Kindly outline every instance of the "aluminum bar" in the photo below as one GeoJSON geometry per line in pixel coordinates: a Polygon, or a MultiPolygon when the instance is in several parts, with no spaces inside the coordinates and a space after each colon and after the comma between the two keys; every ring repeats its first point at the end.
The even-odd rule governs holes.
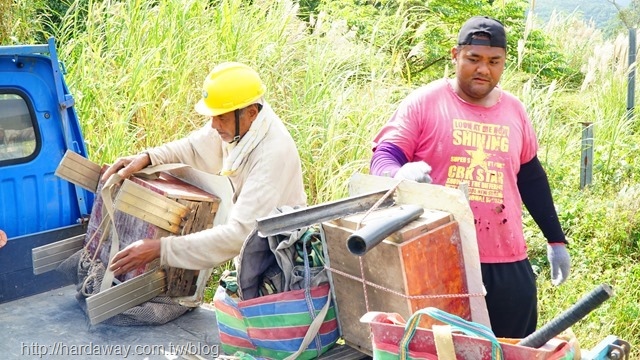
{"type": "MultiPolygon", "coordinates": [[[[295,210],[287,213],[272,215],[257,219],[257,229],[260,236],[265,237],[301,228],[326,221],[336,219],[368,210],[390,190],[382,190],[335,201],[329,202],[295,210]]],[[[394,204],[394,200],[392,196],[388,196],[378,207],[383,208],[388,207],[394,204]]]]}

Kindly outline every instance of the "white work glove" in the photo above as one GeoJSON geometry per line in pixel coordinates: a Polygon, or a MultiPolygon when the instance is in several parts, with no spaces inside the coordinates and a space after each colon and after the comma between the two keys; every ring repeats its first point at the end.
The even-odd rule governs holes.
{"type": "Polygon", "coordinates": [[[551,270],[551,283],[556,286],[562,284],[568,277],[570,270],[570,256],[566,248],[566,245],[562,243],[553,243],[551,244],[547,244],[547,255],[551,270]]]}
{"type": "Polygon", "coordinates": [[[394,177],[394,179],[403,179],[410,180],[422,183],[431,183],[432,179],[429,175],[430,174],[431,168],[426,162],[422,161],[416,162],[409,162],[403,165],[397,172],[394,177]]]}

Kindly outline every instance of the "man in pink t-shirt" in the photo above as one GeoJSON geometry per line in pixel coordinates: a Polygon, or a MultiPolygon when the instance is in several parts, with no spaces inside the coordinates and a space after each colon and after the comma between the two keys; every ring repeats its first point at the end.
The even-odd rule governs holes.
{"type": "Polygon", "coordinates": [[[372,174],[448,186],[456,188],[462,183],[466,184],[476,229],[483,281],[487,291],[486,300],[493,332],[499,337],[522,338],[535,331],[537,324],[537,292],[535,276],[528,258],[522,223],[522,205],[524,204],[548,240],[548,256],[552,271],[552,281],[556,286],[563,282],[569,274],[570,258],[566,248],[567,243],[555,210],[546,174],[536,155],[538,145],[535,133],[522,102],[497,86],[505,66],[507,40],[504,28],[499,21],[487,17],[477,16],[468,20],[461,28],[457,46],[452,48],[451,52],[456,71],[456,78],[437,80],[414,91],[403,101],[388,122],[375,137],[370,170],[372,174]]]}

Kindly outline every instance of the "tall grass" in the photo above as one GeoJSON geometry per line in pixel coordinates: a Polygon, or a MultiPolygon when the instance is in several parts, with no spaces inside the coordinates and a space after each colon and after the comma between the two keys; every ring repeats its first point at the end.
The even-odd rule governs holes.
{"type": "MultiPolygon", "coordinates": [[[[206,58],[212,51],[220,55],[218,49],[211,49],[206,46],[216,34],[205,31],[213,19],[205,17],[205,5],[200,1],[182,2],[163,2],[156,5],[151,1],[104,2],[96,1],[87,3],[85,8],[72,9],[62,23],[58,34],[62,57],[66,59],[70,74],[70,86],[76,89],[76,97],[85,135],[94,160],[102,163],[111,161],[119,156],[174,139],[199,126],[202,119],[193,116],[192,108],[197,95],[198,79],[203,78],[208,68],[216,60],[206,58]]],[[[82,2],[76,2],[75,6],[83,6],[82,2]]]]}
{"type": "Polygon", "coordinates": [[[320,202],[345,194],[346,180],[352,173],[362,171],[368,166],[368,142],[390,110],[389,104],[378,100],[389,98],[394,87],[385,85],[390,81],[389,70],[384,69],[384,58],[372,49],[351,42],[348,29],[333,23],[326,23],[311,29],[297,18],[297,7],[293,2],[279,1],[269,5],[246,6],[242,1],[223,1],[212,7],[200,1],[154,1],[138,0],[124,3],[90,2],[87,9],[71,11],[60,28],[59,42],[70,72],[70,86],[75,89],[85,133],[92,156],[97,162],[109,162],[126,152],[135,152],[182,136],[207,121],[194,113],[193,106],[198,99],[202,79],[215,64],[224,61],[242,61],[258,69],[268,87],[267,98],[288,125],[299,144],[310,201],[320,202]],[[85,20],[77,17],[86,13],[85,20]]]}
{"type": "Polygon", "coordinates": [[[9,0],[0,0],[0,44],[4,44],[8,43],[9,37],[10,39],[11,30],[8,25],[11,21],[12,14],[11,7],[13,1],[9,0]]]}
{"type": "MultiPolygon", "coordinates": [[[[202,1],[134,0],[125,2],[81,1],[72,7],[57,31],[60,53],[69,71],[67,79],[75,97],[92,160],[100,163],[184,136],[207,121],[193,111],[203,77],[216,64],[223,61],[243,61],[259,70],[267,86],[267,99],[288,126],[299,148],[310,205],[346,196],[348,179],[354,172],[367,172],[371,152],[370,141],[395,108],[398,101],[419,84],[406,84],[395,69],[397,52],[384,52],[356,41],[343,22],[321,21],[312,26],[299,20],[294,1],[255,1],[251,4],[238,0],[202,1]]],[[[525,232],[530,241],[531,257],[539,272],[540,325],[546,323],[602,281],[612,284],[618,294],[573,328],[584,346],[591,347],[610,333],[634,343],[640,343],[637,278],[640,274],[638,239],[640,231],[638,171],[637,116],[630,121],[625,114],[625,67],[617,57],[602,58],[607,42],[591,35],[582,37],[559,27],[573,22],[556,21],[557,28],[547,28],[571,48],[576,61],[599,70],[589,75],[580,93],[559,83],[536,87],[534,79],[524,78],[514,69],[507,70],[501,85],[524,100],[541,143],[539,155],[547,170],[563,226],[570,237],[573,273],[565,286],[551,287],[543,237],[529,216],[525,214],[525,232]],[[594,183],[582,192],[578,188],[581,130],[583,121],[595,123],[595,156],[594,183]],[[620,65],[621,71],[610,71],[620,65]]],[[[380,39],[371,43],[391,43],[380,39]]],[[[397,19],[399,33],[403,22],[397,19]]]]}
{"type": "Polygon", "coordinates": [[[44,0],[0,0],[0,45],[11,45],[37,41],[42,37],[41,14],[38,10],[46,7],[44,0]]]}

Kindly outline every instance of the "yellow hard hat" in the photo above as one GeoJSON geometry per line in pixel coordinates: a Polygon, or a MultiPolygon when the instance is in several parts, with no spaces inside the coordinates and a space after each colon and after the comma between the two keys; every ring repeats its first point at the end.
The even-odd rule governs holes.
{"type": "Polygon", "coordinates": [[[202,99],[196,104],[195,109],[199,114],[207,116],[215,116],[243,108],[254,103],[264,95],[266,89],[257,72],[248,66],[244,64],[236,62],[226,62],[218,65],[208,74],[203,83],[202,99]]]}

